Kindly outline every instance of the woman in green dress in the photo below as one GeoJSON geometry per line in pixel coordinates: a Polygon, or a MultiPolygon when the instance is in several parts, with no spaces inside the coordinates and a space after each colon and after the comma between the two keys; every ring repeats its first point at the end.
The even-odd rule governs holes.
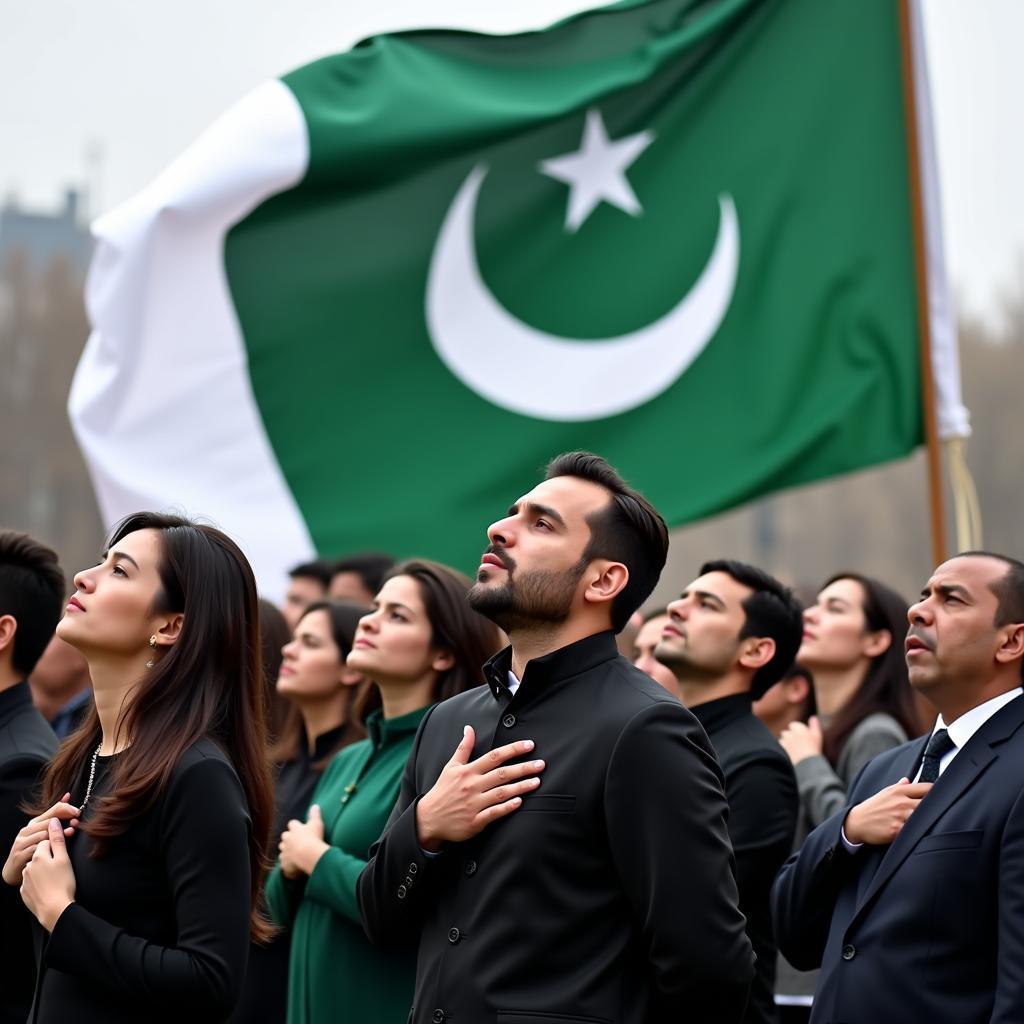
{"type": "Polygon", "coordinates": [[[432,704],[479,684],[481,665],[503,645],[497,627],[470,609],[465,598],[471,581],[451,568],[425,561],[409,561],[393,569],[374,601],[374,609],[360,621],[347,665],[373,681],[379,689],[382,707],[367,717],[368,738],[343,749],[328,766],[315,790],[306,822],[290,821],[279,842],[280,857],[267,885],[267,899],[274,922],[291,932],[287,1024],[405,1023],[412,1003],[416,954],[381,951],[371,946],[362,931],[356,898],[356,881],[397,799],[400,779],[420,722],[432,704]]]}

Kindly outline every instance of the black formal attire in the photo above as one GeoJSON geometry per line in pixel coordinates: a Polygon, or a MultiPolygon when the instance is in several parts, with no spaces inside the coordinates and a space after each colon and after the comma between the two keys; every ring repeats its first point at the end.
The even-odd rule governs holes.
{"type": "MultiPolygon", "coordinates": [[[[105,854],[93,855],[93,841],[81,830],[67,841],[76,880],[75,901],[60,916],[49,939],[42,943],[33,1021],[43,1024],[109,1024],[146,1022],[204,1024],[223,1021],[233,1009],[240,992],[249,945],[251,824],[244,792],[229,759],[211,739],[201,739],[182,755],[162,796],[133,821],[129,831],[111,840],[105,854]]],[[[116,756],[98,759],[93,793],[81,819],[87,825],[98,798],[110,792],[110,770],[116,756]]],[[[83,800],[89,767],[85,764],[71,790],[74,803],[83,800]]]]}
{"type": "MultiPolygon", "coordinates": [[[[5,860],[18,833],[31,817],[20,807],[33,796],[37,781],[58,747],[57,738],[40,713],[35,709],[27,683],[21,682],[0,693],[0,859],[5,860]]],[[[24,1024],[31,1004],[35,969],[31,935],[31,916],[21,902],[19,889],[0,883],[0,1024],[24,1024]]]]}
{"type": "Polygon", "coordinates": [[[937,1022],[956,1024],[1020,1024],[1024,1016],[1024,701],[1019,696],[993,715],[964,744],[889,846],[865,845],[850,853],[840,831],[850,808],[904,777],[915,779],[930,737],[915,740],[873,759],[853,782],[848,805],[819,826],[783,868],[772,895],[779,947],[797,968],[822,968],[810,1019],[815,1024],[937,1022]]]}
{"type": "Polygon", "coordinates": [[[747,933],[756,956],[756,970],[744,1019],[745,1024],[773,1024],[779,1019],[773,999],[777,953],[771,921],[770,896],[773,880],[791,852],[800,806],[793,765],[772,733],[752,712],[750,693],[724,697],[690,708],[710,738],[725,776],[725,792],[729,807],[728,829],[735,856],[740,909],[747,921],[747,933]]]}
{"type": "MultiPolygon", "coordinates": [[[[290,932],[280,932],[266,945],[251,945],[242,995],[230,1020],[232,1024],[275,1024],[286,1020],[290,947],[290,932]]],[[[311,751],[304,728],[300,734],[299,749],[296,758],[276,766],[275,791],[275,815],[268,854],[273,862],[277,860],[279,840],[291,819],[305,821],[312,795],[322,775],[314,765],[328,756],[351,726],[343,724],[318,736],[311,751]]]]}
{"type": "Polygon", "coordinates": [[[592,636],[529,663],[514,696],[507,687],[512,652],[508,648],[485,665],[487,684],[436,705],[420,726],[391,819],[359,881],[357,899],[370,940],[383,946],[419,948],[412,1024],[542,1024],[700,1022],[727,1024],[741,1020],[752,973],[752,956],[737,898],[721,773],[704,731],[680,702],[618,654],[611,631],[592,636]],[[534,739],[533,757],[547,762],[539,790],[526,796],[521,807],[466,842],[448,845],[432,859],[419,846],[415,819],[417,798],[432,787],[460,741],[467,723],[476,730],[474,757],[515,740],[534,739]]]}

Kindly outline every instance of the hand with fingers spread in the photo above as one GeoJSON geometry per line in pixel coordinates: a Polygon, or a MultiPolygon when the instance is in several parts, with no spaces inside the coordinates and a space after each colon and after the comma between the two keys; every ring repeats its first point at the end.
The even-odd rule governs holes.
{"type": "Polygon", "coordinates": [[[279,844],[279,852],[282,871],[286,878],[296,878],[303,874],[310,875],[322,855],[329,849],[329,845],[325,840],[325,829],[319,805],[313,804],[310,809],[306,824],[295,819],[290,820],[279,844]]]}
{"type": "Polygon", "coordinates": [[[38,844],[42,841],[48,839],[48,824],[51,819],[56,818],[68,823],[63,830],[63,835],[70,838],[79,824],[78,816],[81,810],[69,803],[71,793],[65,793],[61,801],[57,802],[44,813],[32,819],[18,832],[2,871],[3,881],[12,886],[19,886],[22,882],[22,873],[25,866],[31,859],[38,844]]]}
{"type": "Polygon", "coordinates": [[[52,931],[58,919],[68,905],[75,901],[76,880],[67,850],[64,830],[59,819],[50,818],[47,829],[47,838],[38,843],[30,860],[25,866],[22,873],[21,896],[26,906],[48,932],[52,931]]]}
{"type": "Polygon", "coordinates": [[[911,783],[905,776],[897,783],[887,787],[851,809],[844,822],[843,831],[848,841],[853,844],[887,845],[895,839],[920,802],[932,787],[931,783],[911,783]]]}
{"type": "Polygon", "coordinates": [[[464,841],[474,836],[490,823],[515,811],[521,804],[523,796],[540,786],[539,774],[544,768],[544,761],[536,760],[510,765],[505,762],[533,751],[533,741],[525,740],[499,747],[470,762],[475,740],[475,731],[467,725],[462,739],[431,790],[420,799],[416,809],[417,836],[422,849],[435,853],[444,842],[464,841]]]}

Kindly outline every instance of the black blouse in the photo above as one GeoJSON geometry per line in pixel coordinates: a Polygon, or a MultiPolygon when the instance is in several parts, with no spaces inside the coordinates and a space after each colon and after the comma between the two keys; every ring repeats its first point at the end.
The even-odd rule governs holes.
{"type": "MultiPolygon", "coordinates": [[[[191,1024],[223,1021],[239,997],[249,945],[250,887],[249,837],[251,825],[243,789],[229,760],[213,741],[203,738],[183,754],[161,799],[138,817],[129,831],[111,841],[103,856],[94,856],[90,838],[79,831],[67,842],[76,880],[76,900],[61,914],[48,941],[42,942],[33,1021],[43,1024],[187,1021],[191,1024]]],[[[97,798],[109,792],[111,757],[98,759],[92,795],[82,817],[87,824],[97,798]]],[[[86,764],[72,791],[72,802],[83,800],[89,771],[86,764]]]]}

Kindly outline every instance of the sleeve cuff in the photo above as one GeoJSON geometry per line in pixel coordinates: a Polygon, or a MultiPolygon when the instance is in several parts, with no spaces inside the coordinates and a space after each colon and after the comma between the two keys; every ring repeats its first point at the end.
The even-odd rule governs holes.
{"type": "Polygon", "coordinates": [[[863,847],[864,843],[853,843],[847,839],[844,827],[841,827],[841,840],[844,847],[849,854],[854,854],[863,847]]]}

